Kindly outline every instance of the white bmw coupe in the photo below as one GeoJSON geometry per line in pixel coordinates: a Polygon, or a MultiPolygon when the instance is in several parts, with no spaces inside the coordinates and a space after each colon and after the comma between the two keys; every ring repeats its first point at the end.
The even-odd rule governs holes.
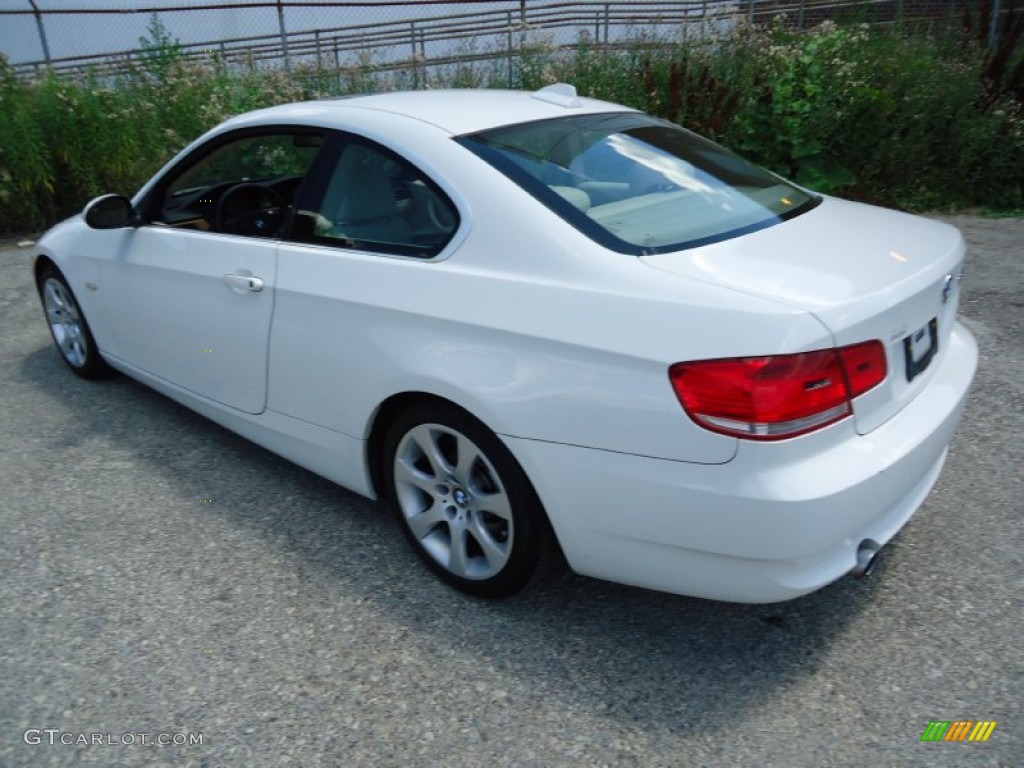
{"type": "Polygon", "coordinates": [[[193,142],[131,198],[104,195],[40,239],[34,273],[54,342],[72,372],[89,379],[115,368],[278,454],[369,498],[385,497],[415,550],[445,581],[469,593],[498,598],[519,591],[561,556],[580,574],[676,593],[741,602],[777,602],[813,591],[848,573],[866,574],[878,550],[908,521],[938,479],[977,364],[977,345],[956,317],[965,248],[958,230],[934,221],[815,194],[800,188],[673,124],[624,107],[583,98],[563,83],[533,93],[465,90],[384,94],[286,105],[234,117],[193,142]]]}

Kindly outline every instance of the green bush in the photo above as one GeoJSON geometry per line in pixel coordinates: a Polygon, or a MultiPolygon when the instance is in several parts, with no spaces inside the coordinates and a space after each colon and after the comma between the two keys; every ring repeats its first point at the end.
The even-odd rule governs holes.
{"type": "Polygon", "coordinates": [[[908,35],[892,28],[838,27],[827,22],[809,34],[797,34],[780,27],[768,30],[754,50],[763,85],[748,91],[724,140],[780,173],[812,188],[909,208],[1021,207],[1024,172],[1021,105],[1008,96],[989,101],[984,98],[985,55],[982,49],[968,45],[952,33],[908,35]]]}
{"type": "Polygon", "coordinates": [[[803,33],[779,23],[766,27],[739,26],[693,39],[665,40],[638,36],[628,45],[610,49],[584,37],[569,51],[542,39],[526,39],[513,68],[505,58],[464,62],[445,67],[381,71],[368,53],[346,69],[326,71],[298,64],[289,72],[254,67],[229,69],[214,58],[203,62],[187,59],[154,17],[136,68],[115,78],[44,76],[32,82],[17,78],[0,55],[0,231],[34,231],[80,209],[89,198],[107,191],[131,193],[186,143],[230,115],[273,104],[337,94],[420,87],[464,86],[536,88],[558,80],[575,83],[582,94],[624,103],[676,121],[721,142],[777,172],[821,191],[909,209],[1024,210],[1024,67],[1019,42],[1023,30],[1014,26],[995,55],[988,54],[975,32],[825,24],[803,33]]]}

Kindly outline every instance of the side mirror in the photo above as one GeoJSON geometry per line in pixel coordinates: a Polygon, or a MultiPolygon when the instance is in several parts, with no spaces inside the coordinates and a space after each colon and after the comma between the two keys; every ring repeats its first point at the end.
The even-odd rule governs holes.
{"type": "Polygon", "coordinates": [[[138,217],[129,199],[121,195],[107,194],[94,199],[86,205],[83,212],[85,222],[89,227],[97,229],[112,229],[137,225],[138,217]]]}

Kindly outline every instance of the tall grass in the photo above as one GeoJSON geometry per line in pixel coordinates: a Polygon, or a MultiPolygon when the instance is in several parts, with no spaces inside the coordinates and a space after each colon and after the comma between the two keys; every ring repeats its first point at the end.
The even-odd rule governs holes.
{"type": "Polygon", "coordinates": [[[219,61],[197,62],[183,59],[174,42],[155,34],[138,68],[115,79],[59,77],[51,73],[31,82],[16,78],[0,55],[0,231],[34,231],[78,210],[89,198],[109,190],[130,193],[191,139],[229,116],[251,109],[308,98],[406,88],[469,87],[515,87],[531,89],[559,80],[574,83],[582,94],[628,104],[684,124],[803,184],[819,190],[909,209],[963,209],[1018,210],[1024,208],[1024,66],[1020,43],[1024,29],[1009,30],[999,51],[989,54],[972,29],[939,31],[826,24],[801,33],[780,24],[764,27],[736,26],[727,33],[694,40],[657,40],[637,35],[630,46],[608,49],[582,37],[575,49],[562,50],[543,40],[528,40],[511,68],[506,60],[469,61],[441,67],[378,71],[370,54],[339,71],[297,67],[290,73],[274,69],[227,70],[219,61]]]}

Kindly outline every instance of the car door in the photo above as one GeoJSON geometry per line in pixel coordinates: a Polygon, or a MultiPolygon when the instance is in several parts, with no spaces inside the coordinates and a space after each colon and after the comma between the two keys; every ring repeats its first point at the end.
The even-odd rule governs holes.
{"type": "Polygon", "coordinates": [[[168,172],[140,207],[145,223],[130,234],[117,257],[106,262],[101,287],[111,322],[110,339],[105,342],[105,352],[171,384],[248,413],[261,413],[266,406],[268,341],[275,296],[277,240],[295,196],[319,148],[320,134],[276,129],[220,137],[195,151],[168,172]]]}

